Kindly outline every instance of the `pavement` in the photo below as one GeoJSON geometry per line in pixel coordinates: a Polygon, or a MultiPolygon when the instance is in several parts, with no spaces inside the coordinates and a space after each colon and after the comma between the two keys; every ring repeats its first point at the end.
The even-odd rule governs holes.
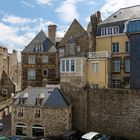
{"type": "Polygon", "coordinates": [[[0,136],[11,136],[11,113],[6,116],[1,120],[0,119],[0,123],[3,123],[3,128],[4,129],[0,130],[0,136]]]}

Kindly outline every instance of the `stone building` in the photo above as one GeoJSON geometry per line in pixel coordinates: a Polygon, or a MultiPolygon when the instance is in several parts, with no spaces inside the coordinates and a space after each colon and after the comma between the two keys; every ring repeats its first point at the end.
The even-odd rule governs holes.
{"type": "Polygon", "coordinates": [[[88,35],[86,31],[75,18],[74,20],[70,26],[66,33],[62,39],[59,45],[59,49],[60,67],[60,82],[62,83],[69,82],[77,86],[82,87],[86,85],[87,79],[87,74],[86,76],[87,71],[86,67],[87,63],[87,57],[86,59],[88,48],[88,35]]]}
{"type": "Polygon", "coordinates": [[[10,94],[15,91],[20,90],[21,86],[21,65],[19,61],[18,62],[18,57],[16,49],[15,51],[14,49],[12,53],[8,53],[8,49],[4,47],[0,47],[0,93],[3,93],[3,91],[8,94],[10,94]],[[10,88],[13,87],[13,89],[10,88]]]}
{"type": "MultiPolygon", "coordinates": [[[[55,44],[52,43],[49,38],[54,42],[54,38],[52,38],[52,36],[56,34],[50,33],[49,33],[51,37],[50,37],[48,38],[42,29],[35,37],[25,48],[21,53],[22,55],[22,89],[24,89],[29,86],[36,86],[40,87],[44,85],[46,83],[50,83],[56,80],[57,66],[56,68],[57,63],[56,58],[57,60],[57,55],[56,51],[55,44]]],[[[51,28],[56,28],[56,26],[49,26],[49,31],[53,29],[51,28]]],[[[53,31],[55,31],[54,29],[53,31]]]]}
{"type": "Polygon", "coordinates": [[[12,136],[18,136],[31,138],[36,137],[53,136],[57,136],[62,133],[66,131],[71,129],[71,106],[70,104],[58,88],[50,89],[42,87],[28,87],[23,91],[17,94],[15,98],[14,97],[15,102],[13,103],[12,110],[12,136]]]}

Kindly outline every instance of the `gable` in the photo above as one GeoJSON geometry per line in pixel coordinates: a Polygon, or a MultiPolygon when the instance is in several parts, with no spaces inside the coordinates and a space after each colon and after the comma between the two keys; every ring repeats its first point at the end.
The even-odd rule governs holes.
{"type": "Polygon", "coordinates": [[[70,26],[66,33],[62,39],[59,45],[59,47],[63,47],[67,45],[66,44],[68,40],[74,37],[79,37],[84,36],[88,33],[86,31],[75,18],[74,20],[70,26]]]}

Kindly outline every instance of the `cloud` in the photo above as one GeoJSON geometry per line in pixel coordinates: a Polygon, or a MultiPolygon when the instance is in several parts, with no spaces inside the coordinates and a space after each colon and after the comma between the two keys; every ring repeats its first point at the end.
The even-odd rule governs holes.
{"type": "Polygon", "coordinates": [[[24,6],[32,7],[32,8],[36,6],[25,1],[22,1],[22,4],[26,5],[24,6]]]}
{"type": "Polygon", "coordinates": [[[20,51],[23,50],[24,46],[28,45],[28,44],[42,28],[46,33],[47,29],[47,26],[51,24],[56,24],[51,21],[46,20],[48,19],[39,18],[33,19],[29,18],[25,18],[19,17],[12,15],[5,15],[0,21],[0,35],[1,41],[0,39],[0,44],[2,44],[6,47],[11,51],[14,49],[16,49],[20,51]]]}
{"type": "Polygon", "coordinates": [[[6,15],[6,17],[5,15],[3,19],[2,17],[2,21],[13,24],[25,24],[33,21],[29,18],[25,18],[19,17],[12,15],[6,15]]]}
{"type": "Polygon", "coordinates": [[[76,5],[77,3],[83,1],[81,0],[65,0],[65,1],[61,3],[61,5],[54,11],[57,12],[60,19],[61,20],[64,22],[69,23],[70,22],[75,18],[77,18],[78,20],[79,16],[79,12],[78,14],[76,5]]]}
{"type": "Polygon", "coordinates": [[[36,4],[43,5],[52,5],[52,3],[53,5],[52,0],[34,0],[38,3],[36,4]]]}
{"type": "Polygon", "coordinates": [[[111,15],[111,14],[115,12],[121,8],[122,8],[135,5],[139,5],[139,0],[106,0],[104,5],[102,6],[101,11],[103,19],[104,19],[111,15]]]}

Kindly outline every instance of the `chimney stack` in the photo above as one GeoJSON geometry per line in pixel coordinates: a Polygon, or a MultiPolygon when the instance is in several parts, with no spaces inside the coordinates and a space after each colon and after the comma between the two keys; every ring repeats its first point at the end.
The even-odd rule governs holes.
{"type": "Polygon", "coordinates": [[[57,26],[55,25],[49,25],[48,28],[48,37],[53,44],[56,45],[56,30],[57,26]]]}
{"type": "Polygon", "coordinates": [[[95,15],[96,15],[97,20],[97,24],[101,23],[102,22],[101,18],[101,14],[100,11],[97,11],[95,15]]]}

